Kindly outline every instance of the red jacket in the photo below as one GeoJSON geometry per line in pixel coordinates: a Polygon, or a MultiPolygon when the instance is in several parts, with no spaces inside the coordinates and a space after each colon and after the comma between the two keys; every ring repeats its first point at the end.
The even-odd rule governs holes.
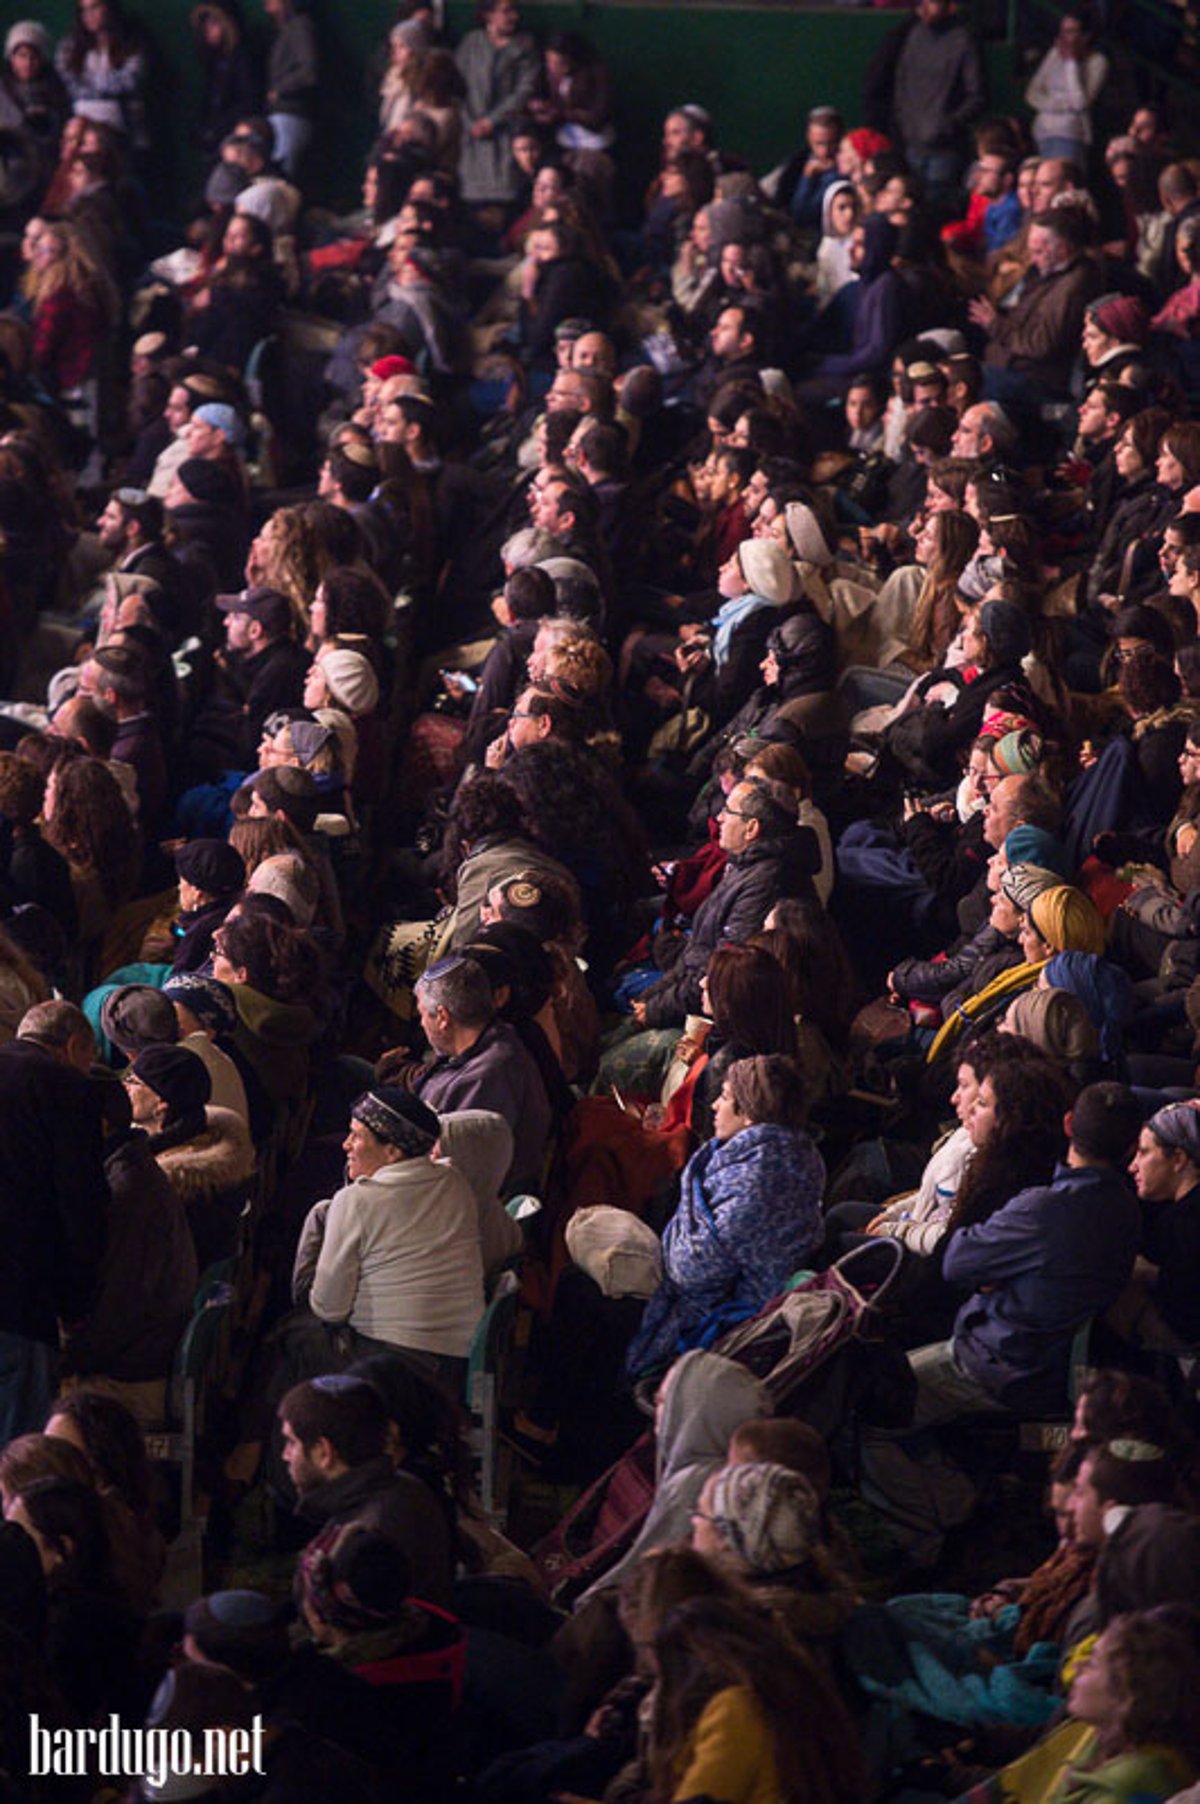
{"type": "Polygon", "coordinates": [[[982,193],[971,193],[965,218],[943,226],[941,233],[943,243],[966,254],[980,253],[984,248],[984,218],[992,201],[982,193]]]}
{"type": "Polygon", "coordinates": [[[88,378],[99,342],[105,332],[105,323],[100,310],[91,298],[64,286],[45,297],[37,307],[33,321],[33,360],[36,368],[54,392],[60,394],[77,388],[88,378]]]}

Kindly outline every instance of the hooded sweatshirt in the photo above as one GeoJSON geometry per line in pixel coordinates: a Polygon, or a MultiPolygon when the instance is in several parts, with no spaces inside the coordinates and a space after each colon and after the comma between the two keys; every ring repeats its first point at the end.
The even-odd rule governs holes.
{"type": "Polygon", "coordinates": [[[896,228],[880,214],[873,214],[864,222],[864,253],[859,270],[860,292],[854,317],[853,340],[850,350],[826,355],[817,372],[823,376],[846,376],[883,371],[896,343],[903,335],[903,287],[891,264],[898,236],[896,228]]]}
{"type": "Polygon", "coordinates": [[[438,1163],[447,1162],[465,1178],[474,1192],[478,1208],[480,1242],[485,1276],[518,1255],[524,1242],[520,1225],[509,1217],[500,1198],[500,1190],[513,1158],[514,1138],[506,1119],[492,1110],[466,1109],[444,1114],[440,1119],[438,1163]]]}
{"type": "Polygon", "coordinates": [[[692,1350],[678,1359],[664,1382],[666,1390],[657,1431],[655,1498],[640,1534],[622,1560],[595,1582],[580,1602],[619,1582],[647,1551],[690,1538],[692,1515],[706,1480],[726,1463],[728,1443],[736,1428],[749,1419],[772,1413],[766,1388],[749,1371],[719,1354],[692,1350]]]}
{"type": "Polygon", "coordinates": [[[853,183],[843,180],[836,180],[826,188],[822,200],[822,235],[817,252],[817,271],[815,291],[818,304],[824,306],[844,285],[857,279],[857,272],[853,269],[850,259],[852,232],[840,237],[831,231],[832,205],[836,197],[844,193],[855,194],[853,183]]]}

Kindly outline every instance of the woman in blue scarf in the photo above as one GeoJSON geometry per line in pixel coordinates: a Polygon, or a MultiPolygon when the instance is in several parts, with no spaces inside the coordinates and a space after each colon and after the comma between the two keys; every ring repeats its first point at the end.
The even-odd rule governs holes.
{"type": "Polygon", "coordinates": [[[626,1360],[629,1376],[666,1368],[681,1351],[710,1341],[766,1304],[818,1248],[823,1234],[824,1163],[803,1127],[808,1101],[797,1061],[782,1055],[762,1055],[733,1063],[713,1109],[714,1137],[694,1154],[683,1173],[681,1201],[663,1234],[664,1279],[649,1303],[626,1360]]]}
{"type": "Polygon", "coordinates": [[[1056,954],[1046,964],[1040,980],[1042,987],[1067,990],[1082,1002],[1099,1034],[1102,1059],[1110,1068],[1123,1068],[1123,1031],[1135,1008],[1133,985],[1126,971],[1102,957],[1081,951],[1068,951],[1056,954]]]}
{"type": "Polygon", "coordinates": [[[756,686],[768,636],[779,621],[781,612],[800,597],[800,583],[793,563],[781,545],[767,539],[744,539],[719,572],[718,587],[723,602],[712,620],[712,714],[720,725],[740,708],[756,686]]]}

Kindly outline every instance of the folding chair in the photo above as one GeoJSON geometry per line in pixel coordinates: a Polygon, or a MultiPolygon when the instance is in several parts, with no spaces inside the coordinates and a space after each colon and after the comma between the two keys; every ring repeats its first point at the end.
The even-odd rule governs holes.
{"type": "Polygon", "coordinates": [[[492,1297],[476,1329],[468,1359],[466,1402],[471,1420],[469,1440],[480,1500],[487,1519],[496,1527],[503,1528],[507,1510],[508,1463],[499,1432],[500,1407],[505,1398],[508,1358],[512,1345],[520,1285],[515,1272],[505,1270],[500,1274],[492,1297]]]}

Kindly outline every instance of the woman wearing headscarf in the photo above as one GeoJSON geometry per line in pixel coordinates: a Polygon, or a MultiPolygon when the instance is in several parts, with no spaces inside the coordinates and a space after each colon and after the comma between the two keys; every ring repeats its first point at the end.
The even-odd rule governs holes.
{"type": "Polygon", "coordinates": [[[803,595],[812,605],[823,621],[830,622],[833,616],[833,601],[828,585],[834,572],[836,561],[822,527],[812,507],[799,499],[785,503],[783,512],[788,545],[792,552],[803,595]]]}
{"type": "Polygon", "coordinates": [[[345,1144],[347,1185],[309,1211],[297,1252],[292,1292],[322,1323],[346,1328],[355,1354],[391,1347],[412,1352],[453,1383],[461,1380],[474,1331],[483,1310],[483,1274],[479,1234],[479,1207],[469,1181],[450,1165],[432,1160],[441,1129],[437,1115],[412,1094],[393,1085],[377,1085],[355,1101],[345,1144]]]}
{"type": "Polygon", "coordinates": [[[1131,1168],[1145,1220],[1141,1253],[1126,1292],[1115,1305],[1109,1319],[1118,1332],[1136,1345],[1174,1354],[1188,1353],[1200,1337],[1200,1304],[1194,1279],[1200,1252],[1200,1111],[1190,1102],[1176,1102],[1159,1109],[1142,1128],[1131,1168]]]}
{"type": "Polygon", "coordinates": [[[1099,1073],[1099,1036],[1083,1003],[1068,991],[1037,987],[1019,995],[1012,1001],[999,1022],[998,1031],[1026,1039],[1068,1070],[1077,1082],[1086,1082],[1099,1073]]]}
{"type": "Polygon", "coordinates": [[[1047,882],[1048,874],[1028,866],[1018,866],[1006,873],[1004,883],[1011,897],[1023,911],[1020,939],[1023,960],[959,1003],[937,1034],[927,1056],[931,1064],[946,1053],[967,1025],[977,1030],[993,1018],[1011,997],[1033,986],[1053,954],[1072,950],[1102,955],[1105,943],[1105,922],[1087,894],[1071,885],[1047,882]]]}
{"type": "Polygon", "coordinates": [[[688,823],[700,831],[707,816],[712,781],[722,757],[744,739],[770,740],[795,731],[786,725],[789,704],[802,698],[831,694],[837,677],[833,634],[814,610],[800,607],[771,622],[759,668],[761,681],[726,725],[695,754],[686,773],[693,782],[708,777],[700,807],[694,806],[688,823]]]}
{"type": "Polygon", "coordinates": [[[707,1480],[692,1518],[692,1547],[710,1557],[745,1584],[788,1638],[826,1661],[832,1659],[833,1643],[857,1602],[854,1586],[837,1566],[824,1542],[820,1500],[811,1482],[800,1473],[774,1462],[728,1464],[707,1480]]]}
{"type": "MultiPolygon", "coordinates": [[[[792,562],[782,547],[767,539],[744,539],[721,569],[717,585],[723,601],[712,621],[712,639],[707,654],[711,664],[711,710],[718,721],[725,722],[747,698],[769,634],[777,622],[779,612],[797,599],[800,587],[792,562]]],[[[694,639],[687,649],[698,644],[694,639]]]]}
{"type": "Polygon", "coordinates": [[[191,972],[169,975],[161,995],[172,1005],[176,1018],[178,1044],[195,1053],[208,1069],[211,1086],[212,1105],[230,1110],[253,1131],[261,1125],[253,1118],[244,1075],[233,1056],[232,1045],[238,1022],[236,1004],[229,988],[214,978],[191,972]]]}
{"type": "Polygon", "coordinates": [[[714,1136],[697,1150],[683,1172],[681,1201],[663,1233],[664,1279],[649,1304],[626,1361],[630,1375],[663,1369],[680,1350],[696,1344],[718,1322],[729,1326],[762,1308],[818,1247],[824,1233],[820,1207],[825,1181],[824,1163],[804,1128],[808,1100],[796,1061],[776,1054],[743,1059],[731,1065],[713,1109],[714,1136]]]}
{"type": "Polygon", "coordinates": [[[1133,984],[1127,972],[1118,965],[1092,952],[1079,950],[1066,950],[1058,953],[1048,961],[1039,980],[1039,987],[1069,993],[1081,1002],[1098,1037],[1099,1055],[1107,1065],[1118,1067],[1122,1060],[1124,1030],[1133,1015],[1135,1004],[1133,984]]]}
{"type": "Polygon", "coordinates": [[[694,1349],[677,1359],[662,1377],[656,1394],[653,1497],[637,1537],[628,1551],[591,1584],[580,1603],[614,1586],[652,1549],[687,1540],[705,1482],[725,1465],[729,1441],[737,1428],[751,1419],[771,1415],[771,1402],[765,1387],[748,1369],[716,1353],[694,1349]]]}
{"type": "Polygon", "coordinates": [[[1099,297],[1086,308],[1083,332],[1083,348],[1088,386],[1094,381],[1118,381],[1128,366],[1145,363],[1145,345],[1149,330],[1149,315],[1144,302],[1138,296],[1110,293],[1099,297]]]}
{"type": "MultiPolygon", "coordinates": [[[[967,770],[955,793],[955,818],[949,823],[940,809],[910,806],[900,834],[925,882],[938,898],[940,917],[950,932],[961,925],[969,932],[971,919],[959,924],[958,905],[975,888],[993,850],[982,834],[989,791],[996,779],[1011,775],[1028,775],[1036,771],[1042,755],[1042,737],[1030,728],[1004,731],[1005,716],[985,716],[982,732],[968,754],[967,770]]],[[[1056,866],[1056,858],[1035,855],[1009,857],[1008,863],[1029,862],[1056,866]]],[[[1074,874],[1065,861],[1061,868],[1064,878],[1074,874]]]]}

